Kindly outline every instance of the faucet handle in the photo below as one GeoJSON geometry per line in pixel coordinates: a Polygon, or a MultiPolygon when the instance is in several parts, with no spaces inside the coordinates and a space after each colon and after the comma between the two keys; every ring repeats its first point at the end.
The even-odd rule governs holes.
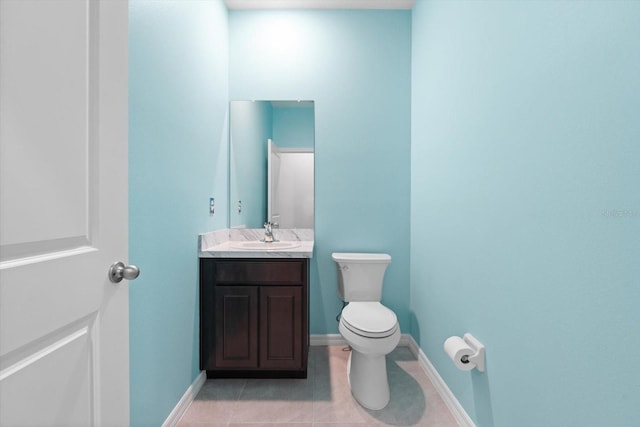
{"type": "Polygon", "coordinates": [[[265,233],[265,234],[270,235],[272,234],[272,226],[271,222],[268,221],[264,223],[265,233]]]}
{"type": "Polygon", "coordinates": [[[265,231],[265,236],[263,241],[267,243],[271,243],[271,242],[275,241],[273,234],[272,226],[271,222],[267,221],[264,225],[265,231]]]}

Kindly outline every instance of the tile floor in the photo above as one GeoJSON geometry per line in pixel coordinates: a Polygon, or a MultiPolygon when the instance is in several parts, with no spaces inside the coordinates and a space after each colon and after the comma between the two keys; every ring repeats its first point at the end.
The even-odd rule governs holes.
{"type": "Polygon", "coordinates": [[[378,411],[365,410],[355,401],[350,392],[346,376],[346,366],[349,353],[341,346],[315,346],[309,349],[308,379],[217,379],[207,380],[194,401],[180,420],[178,427],[216,427],[220,426],[239,427],[333,427],[396,426],[420,426],[453,427],[458,425],[416,359],[407,347],[399,347],[387,356],[387,366],[390,386],[391,400],[387,407],[378,411]]]}

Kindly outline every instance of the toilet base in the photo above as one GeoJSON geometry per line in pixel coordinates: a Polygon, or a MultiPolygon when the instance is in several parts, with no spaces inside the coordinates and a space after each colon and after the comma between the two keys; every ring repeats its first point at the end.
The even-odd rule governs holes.
{"type": "Polygon", "coordinates": [[[390,399],[390,394],[387,376],[386,363],[386,356],[383,354],[374,355],[368,354],[364,354],[352,349],[349,358],[347,368],[347,377],[352,394],[357,401],[364,407],[371,410],[380,410],[387,406],[390,399]]]}

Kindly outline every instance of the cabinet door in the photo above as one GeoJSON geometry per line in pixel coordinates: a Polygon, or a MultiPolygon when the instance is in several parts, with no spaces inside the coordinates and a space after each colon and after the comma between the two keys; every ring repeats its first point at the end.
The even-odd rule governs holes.
{"type": "Polygon", "coordinates": [[[251,286],[216,286],[215,293],[216,343],[215,347],[216,367],[223,368],[249,368],[258,366],[258,288],[251,286]]]}
{"type": "Polygon", "coordinates": [[[302,286],[262,286],[260,290],[260,367],[270,369],[300,369],[302,365],[302,286]]]}

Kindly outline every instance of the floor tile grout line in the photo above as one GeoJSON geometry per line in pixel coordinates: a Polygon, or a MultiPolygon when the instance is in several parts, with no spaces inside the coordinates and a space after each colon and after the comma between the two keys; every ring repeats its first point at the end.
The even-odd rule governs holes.
{"type": "Polygon", "coordinates": [[[227,427],[231,424],[237,408],[238,407],[238,403],[247,385],[248,381],[247,379],[244,379],[242,385],[242,386],[235,399],[234,398],[234,403],[231,409],[229,417],[227,421],[227,427]]]}

